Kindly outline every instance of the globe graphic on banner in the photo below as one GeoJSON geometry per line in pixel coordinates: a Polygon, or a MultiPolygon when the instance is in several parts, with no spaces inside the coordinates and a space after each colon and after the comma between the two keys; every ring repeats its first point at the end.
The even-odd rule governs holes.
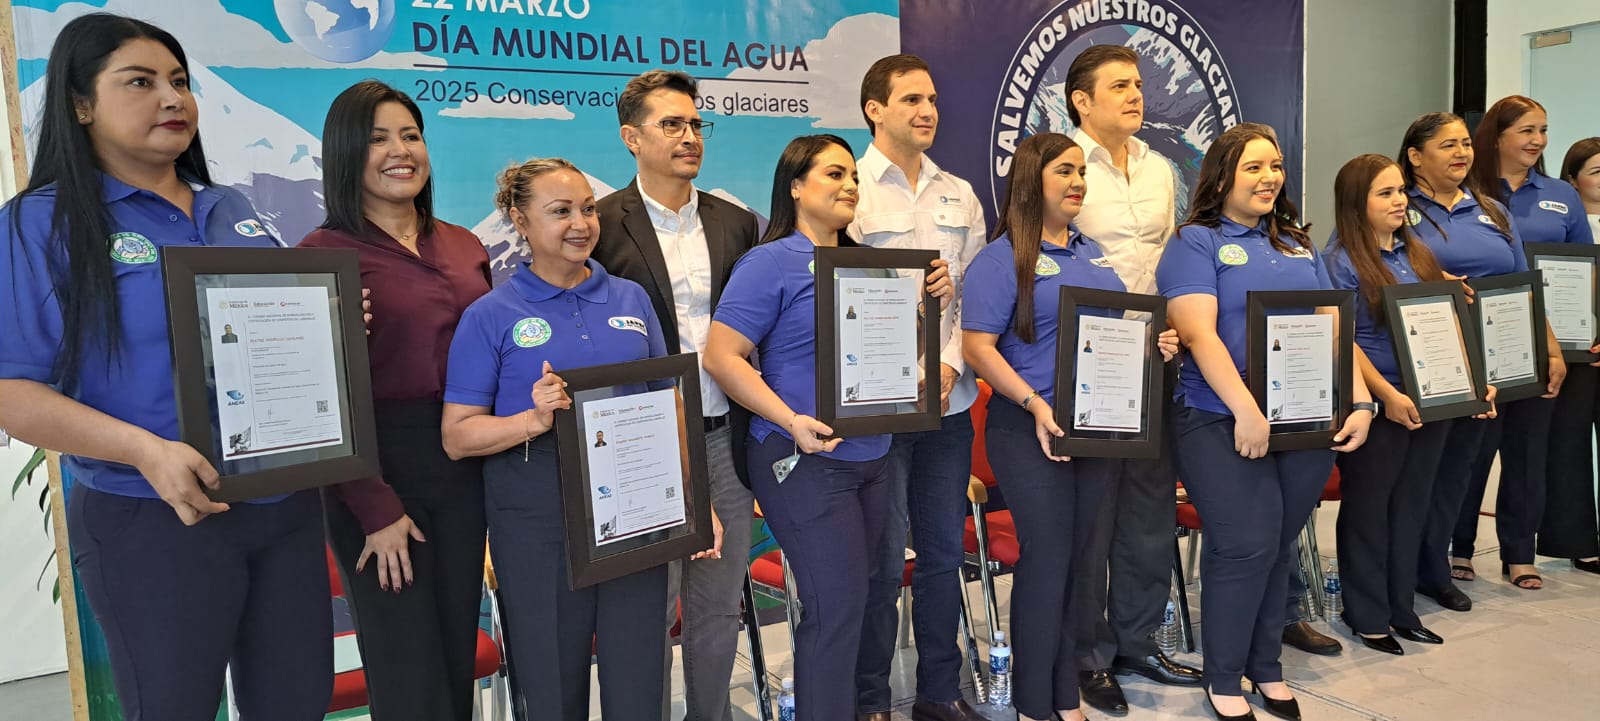
{"type": "Polygon", "coordinates": [[[350,63],[369,58],[383,48],[392,35],[395,19],[394,0],[275,0],[274,6],[278,19],[294,42],[315,56],[329,62],[350,63]]]}

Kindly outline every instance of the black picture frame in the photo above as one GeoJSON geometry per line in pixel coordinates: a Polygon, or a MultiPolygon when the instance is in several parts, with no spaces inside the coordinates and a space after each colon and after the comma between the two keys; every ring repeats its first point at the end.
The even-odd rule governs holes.
{"type": "Polygon", "coordinates": [[[1474,327],[1480,338],[1479,355],[1474,358],[1485,376],[1485,383],[1496,387],[1496,402],[1502,403],[1540,396],[1547,391],[1549,376],[1549,362],[1548,339],[1541,271],[1527,271],[1519,273],[1473,278],[1466,281],[1475,293],[1474,302],[1468,304],[1474,327]],[[1531,352],[1536,374],[1513,383],[1490,376],[1489,353],[1505,351],[1489,347],[1490,339],[1486,329],[1483,310],[1486,299],[1505,293],[1526,293],[1529,297],[1530,314],[1527,320],[1531,338],[1531,352]]]}
{"type": "Polygon", "coordinates": [[[843,277],[885,277],[905,271],[927,274],[932,272],[931,263],[940,256],[933,250],[891,249],[864,247],[817,247],[814,258],[816,326],[817,419],[831,427],[836,437],[935,430],[941,426],[939,351],[941,313],[938,300],[931,295],[923,283],[920,288],[922,314],[916,331],[921,360],[922,388],[917,400],[863,405],[845,405],[844,390],[841,386],[840,330],[835,320],[839,294],[837,280],[843,277]]]}
{"type": "Polygon", "coordinates": [[[1158,345],[1158,336],[1166,327],[1166,298],[1159,296],[1065,286],[1059,288],[1054,413],[1056,422],[1066,435],[1051,440],[1052,453],[1059,456],[1150,459],[1159,457],[1162,451],[1163,414],[1169,399],[1164,399],[1164,361],[1158,345]],[[1085,309],[1103,309],[1149,315],[1136,321],[1145,323],[1145,355],[1138,370],[1142,389],[1142,429],[1137,432],[1080,428],[1077,401],[1080,319],[1086,318],[1085,309]]]}
{"type": "MultiPolygon", "coordinates": [[[[167,246],[160,249],[180,439],[204,455],[221,476],[220,489],[202,488],[211,499],[223,502],[245,501],[374,476],[380,474],[358,253],[349,249],[167,246]],[[223,346],[240,343],[227,324],[220,335],[213,332],[212,313],[225,312],[230,319],[238,305],[215,309],[202,299],[212,290],[262,289],[325,289],[329,311],[340,442],[332,445],[297,444],[306,447],[293,451],[294,445],[248,451],[262,455],[240,455],[256,425],[252,424],[224,450],[220,431],[223,406],[218,391],[233,399],[232,393],[249,393],[253,404],[257,389],[217,389],[215,364],[223,346]]],[[[312,400],[319,409],[329,408],[329,399],[312,400]]]]}
{"type": "Polygon", "coordinates": [[[1353,380],[1354,292],[1346,290],[1309,290],[1305,291],[1249,291],[1247,295],[1247,316],[1248,322],[1246,375],[1247,385],[1264,417],[1271,423],[1268,451],[1332,448],[1334,437],[1342,427],[1353,402],[1351,384],[1353,380]],[[1267,345],[1268,318],[1282,314],[1312,315],[1325,310],[1335,314],[1333,348],[1333,377],[1330,390],[1332,410],[1332,420],[1294,423],[1272,423],[1267,404],[1267,376],[1268,354],[1272,352],[1267,345]]]}
{"type": "Polygon", "coordinates": [[[554,421],[558,451],[560,484],[564,515],[570,588],[583,588],[694,555],[713,546],[709,481],[699,381],[698,354],[689,353],[611,364],[564,370],[559,373],[573,402],[571,408],[555,410],[554,421]],[[684,521],[663,527],[636,533],[600,545],[593,534],[595,513],[593,490],[597,488],[589,466],[590,425],[599,422],[588,409],[589,403],[668,389],[674,389],[679,435],[684,521]]]}
{"type": "Polygon", "coordinates": [[[1385,316],[1393,338],[1397,362],[1405,393],[1417,408],[1422,423],[1476,415],[1487,412],[1492,405],[1485,400],[1487,391],[1483,368],[1476,364],[1483,356],[1482,341],[1477,332],[1476,320],[1469,309],[1464,288],[1459,281],[1437,281],[1431,282],[1397,284],[1382,288],[1385,316]],[[1416,364],[1408,339],[1410,334],[1401,312],[1402,307],[1410,303],[1435,302],[1439,300],[1449,300],[1460,335],[1470,379],[1471,392],[1425,399],[1415,370],[1416,364]]]}
{"type": "MultiPolygon", "coordinates": [[[[1588,245],[1564,243],[1524,243],[1524,250],[1530,270],[1545,271],[1544,260],[1581,261],[1589,266],[1591,302],[1589,326],[1596,331],[1591,334],[1600,339],[1600,245],[1588,245]]],[[[1558,336],[1563,358],[1568,364],[1581,363],[1586,364],[1600,361],[1600,356],[1589,352],[1597,338],[1592,338],[1586,343],[1575,340],[1564,340],[1558,336]]],[[[1550,308],[1549,299],[1547,294],[1544,301],[1548,319],[1550,308]]],[[[1555,322],[1551,321],[1552,330],[1558,326],[1555,322]]]]}

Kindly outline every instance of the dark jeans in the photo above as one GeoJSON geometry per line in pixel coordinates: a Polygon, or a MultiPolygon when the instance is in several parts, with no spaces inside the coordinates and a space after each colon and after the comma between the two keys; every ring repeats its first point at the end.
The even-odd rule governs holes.
{"type": "Polygon", "coordinates": [[[1278,451],[1257,459],[1246,459],[1234,450],[1234,417],[1185,407],[1181,400],[1175,405],[1180,476],[1206,527],[1201,562],[1202,600],[1202,627],[1206,629],[1204,673],[1209,688],[1217,695],[1241,695],[1240,679],[1246,675],[1259,684],[1284,680],[1280,663],[1285,599],[1288,593],[1288,577],[1295,564],[1291,546],[1318,501],[1334,462],[1332,450],[1278,451]]]}
{"type": "Polygon", "coordinates": [[[232,503],[230,510],[185,527],[166,502],[97,492],[79,483],[72,487],[67,509],[73,561],[91,608],[103,630],[123,718],[127,721],[210,721],[216,717],[223,693],[225,669],[231,667],[234,699],[244,721],[321,721],[331,696],[333,674],[332,619],[319,494],[307,490],[271,504],[232,503]]]}
{"type": "Polygon", "coordinates": [[[966,493],[970,476],[973,430],[970,413],[965,411],[943,418],[940,430],[895,435],[887,460],[888,510],[881,544],[872,555],[867,607],[857,665],[857,710],[862,713],[888,711],[891,705],[889,674],[898,628],[897,601],[903,578],[908,519],[916,558],[912,581],[912,614],[917,656],[917,696],[924,700],[943,703],[961,698],[959,677],[961,656],[956,637],[960,621],[962,583],[959,572],[964,559],[963,537],[968,505],[966,493]]]}
{"type": "Polygon", "coordinates": [[[1560,395],[1556,398],[1550,434],[1546,502],[1538,537],[1538,554],[1560,558],[1578,559],[1600,556],[1600,512],[1596,503],[1596,475],[1593,444],[1600,421],[1600,369],[1577,363],[1570,365],[1560,395]]]}
{"type": "Polygon", "coordinates": [[[1470,558],[1474,555],[1479,516],[1495,451],[1499,451],[1501,466],[1495,520],[1501,560],[1507,563],[1534,563],[1535,538],[1545,507],[1547,459],[1554,400],[1534,397],[1500,405],[1498,418],[1490,420],[1469,480],[1469,485],[1453,531],[1451,557],[1470,558]]]}

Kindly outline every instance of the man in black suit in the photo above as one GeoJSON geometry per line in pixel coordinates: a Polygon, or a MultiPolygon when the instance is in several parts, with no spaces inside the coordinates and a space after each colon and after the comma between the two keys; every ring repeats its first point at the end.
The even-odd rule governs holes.
{"type": "MultiPolygon", "coordinates": [[[[703,122],[696,109],[697,86],[689,74],[654,69],[630,80],[617,102],[621,138],[638,165],[634,182],[599,201],[601,235],[593,255],[611,274],[638,282],[649,294],[670,352],[704,352],[714,307],[737,259],[758,241],[757,223],[754,214],[694,187],[711,123],[703,122]]],[[[700,377],[712,506],[721,524],[721,554],[697,560],[674,562],[666,621],[669,628],[677,618],[679,595],[688,721],[732,721],[728,694],[738,638],[742,593],[749,552],[753,495],[742,481],[747,413],[740,423],[730,423],[740,412],[702,369],[700,377]]]]}

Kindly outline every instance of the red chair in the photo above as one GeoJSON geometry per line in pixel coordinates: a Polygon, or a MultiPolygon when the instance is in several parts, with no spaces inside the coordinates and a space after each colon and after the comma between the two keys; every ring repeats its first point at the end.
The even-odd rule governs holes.
{"type": "MultiPolygon", "coordinates": [[[[992,390],[986,382],[978,380],[978,396],[970,410],[974,433],[972,452],[972,466],[968,492],[972,512],[966,521],[963,541],[967,564],[976,567],[984,602],[984,612],[991,635],[999,629],[999,614],[994,576],[1010,572],[1020,558],[1020,545],[1010,510],[988,511],[989,491],[997,483],[987,455],[986,438],[987,408],[992,396],[992,390]]],[[[969,662],[972,666],[976,697],[981,703],[987,699],[986,666],[977,660],[974,653],[969,654],[969,662]]],[[[962,597],[964,610],[967,604],[964,587],[962,597]]]]}

